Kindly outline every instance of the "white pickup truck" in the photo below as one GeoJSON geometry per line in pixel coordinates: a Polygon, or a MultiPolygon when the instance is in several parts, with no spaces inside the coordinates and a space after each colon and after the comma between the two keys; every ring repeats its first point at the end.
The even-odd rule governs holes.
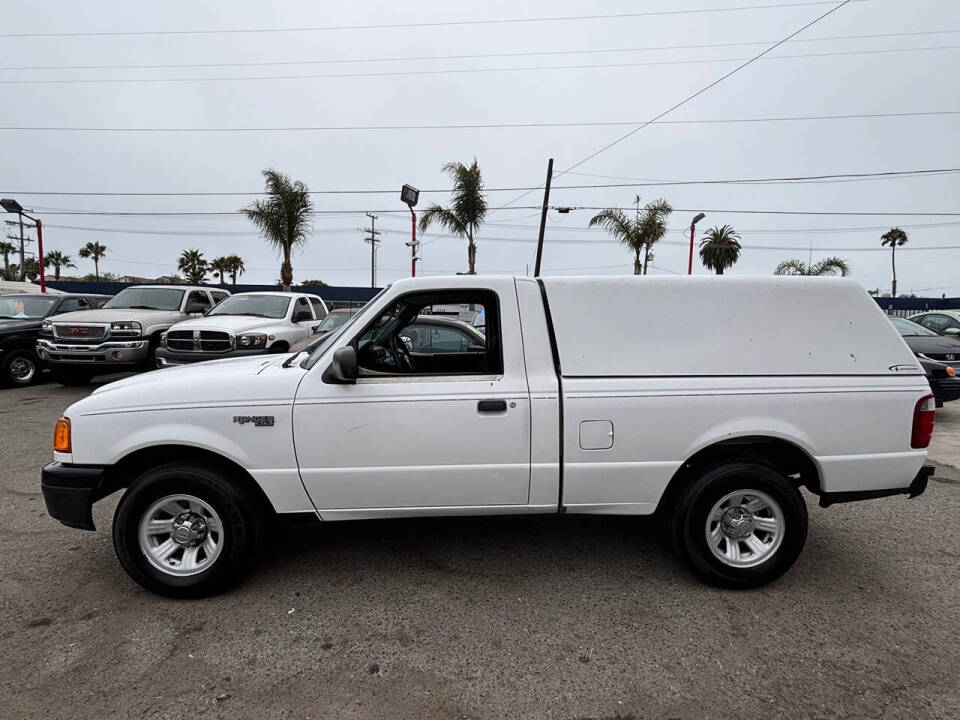
{"type": "Polygon", "coordinates": [[[157,363],[161,368],[208,360],[287,352],[292,345],[318,332],[322,322],[329,312],[321,297],[309,294],[276,292],[250,292],[232,295],[214,307],[201,317],[177,323],[162,334],[156,354],[157,363]]]}
{"type": "Polygon", "coordinates": [[[527,278],[465,276],[403,280],[388,287],[353,318],[308,353],[214,361],[109,383],[67,409],[54,432],[54,461],[42,470],[42,488],[48,512],[66,525],[93,530],[91,504],[124,489],[112,525],[119,561],[134,580],[154,592],[181,597],[220,592],[241,577],[276,517],[305,515],[325,521],[412,516],[537,513],[659,514],[679,555],[704,580],[722,587],[756,587],[789,569],[805,543],[808,519],[801,487],[820,497],[820,505],[923,491],[933,467],[924,463],[933,428],[934,404],[925,377],[909,349],[864,290],[851,280],[808,278],[527,278]],[[407,328],[433,307],[471,304],[486,317],[482,342],[457,342],[440,334],[411,341],[407,328]]]}

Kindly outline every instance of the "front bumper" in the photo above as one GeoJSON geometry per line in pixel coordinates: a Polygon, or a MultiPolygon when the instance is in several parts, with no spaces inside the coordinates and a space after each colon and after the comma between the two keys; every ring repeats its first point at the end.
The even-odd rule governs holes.
{"type": "Polygon", "coordinates": [[[199,352],[179,351],[161,347],[156,349],[156,358],[160,367],[170,367],[206,361],[268,354],[268,350],[264,348],[238,348],[223,352],[199,352]]]}
{"type": "Polygon", "coordinates": [[[824,492],[820,493],[819,505],[824,508],[834,504],[850,502],[906,494],[912,499],[924,493],[928,483],[928,479],[935,473],[935,466],[924,464],[908,487],[858,491],[824,492]]]}
{"type": "Polygon", "coordinates": [[[946,377],[944,378],[928,378],[931,389],[937,402],[942,403],[960,399],[960,377],[946,377]]]}
{"type": "Polygon", "coordinates": [[[92,517],[92,504],[109,494],[113,491],[108,484],[106,468],[101,466],[68,465],[56,462],[51,462],[43,467],[41,475],[41,488],[48,514],[65,525],[78,529],[95,530],[92,517]]]}
{"type": "Polygon", "coordinates": [[[42,338],[37,341],[37,351],[40,357],[52,363],[112,365],[125,365],[141,363],[147,358],[150,343],[145,339],[133,340],[110,340],[97,344],[80,344],[42,338]]]}

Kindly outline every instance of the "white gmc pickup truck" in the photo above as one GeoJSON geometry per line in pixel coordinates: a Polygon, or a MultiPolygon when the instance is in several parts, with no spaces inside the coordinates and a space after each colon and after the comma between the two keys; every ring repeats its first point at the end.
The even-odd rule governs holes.
{"type": "Polygon", "coordinates": [[[797,558],[805,542],[808,520],[802,488],[820,497],[820,505],[923,491],[933,468],[924,463],[933,428],[934,404],[927,382],[912,353],[870,297],[852,280],[810,278],[529,278],[465,276],[403,280],[389,287],[310,352],[216,361],[133,377],[106,385],[67,409],[54,432],[54,461],[42,470],[42,489],[49,514],[69,526],[93,530],[91,504],[117,490],[124,490],[113,520],[113,540],[120,562],[133,579],[152,591],[181,598],[223,591],[242,575],[276,517],[304,514],[326,521],[407,516],[536,513],[659,514],[680,557],[706,582],[733,588],[757,587],[783,574],[797,558]],[[466,303],[486,317],[482,341],[459,343],[440,326],[413,343],[407,329],[419,316],[466,303]]]}

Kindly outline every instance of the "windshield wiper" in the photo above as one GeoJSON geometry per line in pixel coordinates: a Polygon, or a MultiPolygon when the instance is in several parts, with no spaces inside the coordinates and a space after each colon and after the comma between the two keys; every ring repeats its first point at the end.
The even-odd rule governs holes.
{"type": "Polygon", "coordinates": [[[142,305],[129,305],[131,306],[120,307],[116,306],[112,307],[105,307],[102,309],[133,309],[156,310],[160,309],[155,307],[142,305]]]}

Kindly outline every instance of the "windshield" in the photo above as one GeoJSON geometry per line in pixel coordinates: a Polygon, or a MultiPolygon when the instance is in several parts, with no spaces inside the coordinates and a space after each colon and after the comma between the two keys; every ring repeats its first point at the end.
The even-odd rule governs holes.
{"type": "Polygon", "coordinates": [[[909,320],[903,318],[890,316],[890,320],[902,337],[917,336],[937,336],[937,333],[909,320]]]}
{"type": "Polygon", "coordinates": [[[387,285],[351,317],[338,328],[325,337],[314,346],[307,349],[308,356],[301,365],[305,369],[311,368],[327,350],[331,346],[353,325],[366,308],[377,301],[380,296],[391,287],[387,285]]]}
{"type": "Polygon", "coordinates": [[[163,288],[127,288],[109,300],[102,308],[107,309],[145,309],[173,311],[180,309],[182,299],[184,294],[183,290],[163,288]]]}
{"type": "Polygon", "coordinates": [[[207,316],[226,315],[251,316],[275,319],[280,319],[285,317],[292,298],[283,296],[261,295],[234,295],[224,300],[207,313],[207,316]]]}
{"type": "Polygon", "coordinates": [[[336,329],[340,327],[350,319],[355,313],[339,312],[334,312],[329,314],[319,327],[318,332],[328,332],[336,329]]]}
{"type": "Polygon", "coordinates": [[[0,319],[39,319],[45,317],[57,301],[55,298],[39,296],[0,296],[0,319]]]}

